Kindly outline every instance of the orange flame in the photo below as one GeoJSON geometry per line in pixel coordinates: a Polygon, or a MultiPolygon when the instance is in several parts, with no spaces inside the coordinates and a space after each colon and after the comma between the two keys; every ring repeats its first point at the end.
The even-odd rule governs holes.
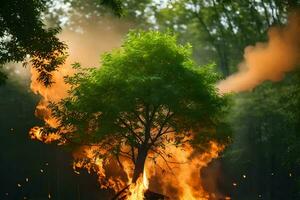
{"type": "Polygon", "coordinates": [[[105,160],[100,158],[99,155],[101,154],[105,154],[105,150],[96,145],[95,146],[91,145],[92,146],[83,146],[73,153],[74,160],[73,167],[74,171],[79,174],[79,169],[86,169],[89,173],[96,172],[98,176],[99,183],[101,188],[106,189],[110,188],[116,190],[114,191],[118,191],[120,190],[126,186],[126,182],[122,179],[121,175],[107,176],[107,169],[104,167],[111,164],[109,160],[105,160]]]}
{"type": "MultiPolygon", "coordinates": [[[[58,140],[61,139],[61,135],[57,133],[50,133],[46,135],[44,134],[42,134],[42,128],[37,126],[33,127],[29,132],[29,134],[31,139],[35,139],[41,141],[45,143],[50,143],[58,140]]],[[[63,144],[61,143],[63,142],[59,143],[59,144],[63,144]]]]}
{"type": "Polygon", "coordinates": [[[135,184],[131,184],[129,188],[129,194],[126,199],[127,200],[143,200],[144,198],[144,194],[146,190],[148,190],[149,185],[149,181],[147,177],[145,169],[144,168],[144,173],[140,176],[135,184]]]}
{"type": "Polygon", "coordinates": [[[201,168],[208,166],[206,165],[212,161],[212,159],[217,158],[219,153],[223,150],[224,146],[221,146],[214,142],[210,142],[210,147],[205,153],[196,152],[189,144],[180,149],[174,146],[169,146],[165,151],[172,156],[172,160],[167,164],[163,158],[159,158],[155,163],[149,161],[146,166],[148,172],[151,179],[157,184],[153,185],[149,184],[155,191],[164,194],[173,200],[205,200],[210,199],[211,195],[207,193],[204,189],[202,185],[200,174],[201,168]],[[161,166],[160,170],[156,165],[157,166],[161,166]],[[169,171],[165,171],[166,168],[169,171]]]}

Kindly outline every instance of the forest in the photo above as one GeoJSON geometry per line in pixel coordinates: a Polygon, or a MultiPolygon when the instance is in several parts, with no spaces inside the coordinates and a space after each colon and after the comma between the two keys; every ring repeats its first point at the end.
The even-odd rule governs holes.
{"type": "Polygon", "coordinates": [[[231,200],[300,200],[300,0],[294,0],[91,0],[5,0],[0,3],[0,162],[0,200],[47,200],[231,200]]]}

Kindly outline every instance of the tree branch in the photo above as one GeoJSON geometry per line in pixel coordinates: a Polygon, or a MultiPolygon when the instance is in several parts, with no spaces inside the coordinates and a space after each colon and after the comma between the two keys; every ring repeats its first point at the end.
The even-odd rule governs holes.
{"type": "Polygon", "coordinates": [[[120,120],[122,124],[126,126],[126,127],[132,134],[132,135],[142,143],[143,143],[143,142],[142,138],[137,135],[134,131],[131,126],[126,123],[123,119],[119,117],[118,119],[120,120]]]}
{"type": "Polygon", "coordinates": [[[145,122],[144,121],[137,112],[133,111],[133,113],[141,123],[145,126],[145,122]]]}
{"type": "Polygon", "coordinates": [[[169,109],[167,115],[165,119],[161,125],[159,130],[155,137],[152,139],[151,138],[151,142],[150,146],[152,146],[161,135],[162,137],[162,133],[163,129],[168,121],[174,116],[174,113],[170,114],[170,110],[169,109]]]}
{"type": "Polygon", "coordinates": [[[136,163],[135,156],[134,148],[135,147],[131,146],[131,154],[132,160],[134,164],[136,163]]]}

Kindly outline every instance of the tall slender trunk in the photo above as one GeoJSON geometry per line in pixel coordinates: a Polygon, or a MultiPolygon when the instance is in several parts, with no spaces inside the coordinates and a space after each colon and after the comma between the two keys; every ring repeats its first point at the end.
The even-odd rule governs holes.
{"type": "Polygon", "coordinates": [[[145,163],[148,151],[146,147],[145,146],[141,146],[138,150],[138,153],[137,158],[135,164],[134,172],[133,174],[132,183],[136,183],[136,182],[140,176],[142,174],[143,174],[145,163]]]}
{"type": "MultiPolygon", "coordinates": [[[[227,53],[225,51],[227,50],[223,50],[220,48],[221,49],[216,51],[218,51],[220,66],[220,68],[222,73],[225,77],[229,76],[229,67],[227,53]]],[[[225,48],[227,47],[222,47],[225,48]]]]}

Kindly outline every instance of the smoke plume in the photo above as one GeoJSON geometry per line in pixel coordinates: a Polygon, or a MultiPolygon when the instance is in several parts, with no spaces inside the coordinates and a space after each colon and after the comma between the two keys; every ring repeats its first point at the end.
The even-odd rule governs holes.
{"type": "Polygon", "coordinates": [[[220,93],[237,92],[250,90],[267,80],[274,81],[278,81],[282,79],[285,73],[294,69],[300,62],[300,13],[290,15],[288,22],[284,27],[273,27],[268,30],[268,42],[264,43],[258,43],[254,46],[249,46],[245,48],[244,55],[244,61],[239,64],[238,72],[221,81],[217,85],[220,93]]]}

